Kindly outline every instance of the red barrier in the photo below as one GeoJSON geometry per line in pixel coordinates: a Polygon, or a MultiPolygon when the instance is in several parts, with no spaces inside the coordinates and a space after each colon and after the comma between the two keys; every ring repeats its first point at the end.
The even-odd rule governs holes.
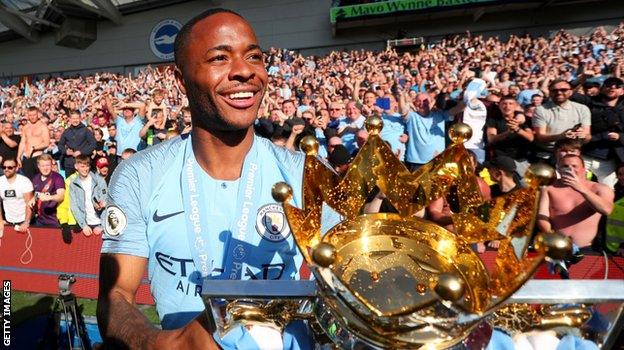
{"type": "MultiPolygon", "coordinates": [[[[16,290],[52,294],[58,294],[58,275],[63,273],[74,274],[77,280],[72,290],[78,297],[97,299],[100,248],[102,243],[100,236],[86,237],[82,234],[74,235],[72,243],[68,245],[63,242],[60,229],[42,228],[31,227],[30,231],[32,236],[31,256],[25,252],[28,235],[14,231],[12,227],[5,226],[4,236],[0,241],[0,279],[12,279],[12,288],[16,290]]],[[[149,289],[149,284],[145,280],[138,290],[136,299],[139,304],[154,304],[149,289]]]]}
{"type": "MultiPolygon", "coordinates": [[[[54,294],[58,293],[58,275],[62,273],[70,273],[76,275],[77,281],[73,288],[74,293],[80,297],[97,298],[100,247],[102,242],[99,236],[86,237],[82,235],[75,235],[71,245],[67,245],[62,241],[60,229],[31,228],[32,240],[32,261],[24,264],[20,260],[27,262],[29,256],[22,256],[28,235],[16,232],[11,228],[6,226],[4,237],[0,241],[0,279],[11,279],[15,290],[54,294]]],[[[601,256],[586,256],[583,260],[570,268],[570,276],[574,279],[603,279],[605,274],[605,258],[601,256]]],[[[608,279],[624,279],[624,259],[609,257],[608,279]]],[[[149,291],[149,286],[146,279],[139,289],[137,295],[137,303],[144,304],[153,304],[154,302],[149,291]]],[[[534,279],[556,279],[560,277],[548,273],[546,266],[542,265],[535,274],[534,279]]],[[[489,270],[492,266],[496,255],[496,251],[489,251],[481,255],[489,270]]]]}

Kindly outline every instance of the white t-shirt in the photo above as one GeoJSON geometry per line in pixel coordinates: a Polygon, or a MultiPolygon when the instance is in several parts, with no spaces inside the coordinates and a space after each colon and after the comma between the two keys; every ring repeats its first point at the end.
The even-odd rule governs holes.
{"type": "Polygon", "coordinates": [[[96,213],[93,202],[92,183],[92,179],[90,174],[86,179],[80,179],[81,183],[85,193],[85,201],[86,221],[88,225],[100,225],[101,221],[96,213]]]}
{"type": "Polygon", "coordinates": [[[5,214],[5,221],[12,223],[21,223],[25,221],[26,215],[26,203],[24,199],[24,194],[34,191],[31,181],[23,175],[17,174],[13,182],[9,183],[6,176],[0,176],[0,196],[5,214]]]}
{"type": "Polygon", "coordinates": [[[485,106],[480,100],[474,101],[464,109],[463,116],[463,122],[469,125],[472,129],[472,137],[464,143],[466,149],[484,149],[484,131],[483,133],[487,115],[487,111],[485,106]]]}

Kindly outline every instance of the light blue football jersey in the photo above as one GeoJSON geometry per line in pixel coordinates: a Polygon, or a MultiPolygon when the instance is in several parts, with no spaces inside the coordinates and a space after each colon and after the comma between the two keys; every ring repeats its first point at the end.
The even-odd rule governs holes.
{"type": "MultiPolygon", "coordinates": [[[[174,329],[184,326],[204,310],[201,294],[202,279],[193,259],[193,253],[187,233],[188,228],[182,189],[182,173],[187,152],[191,147],[190,136],[183,136],[150,148],[121,163],[113,175],[109,191],[109,204],[120,208],[127,218],[127,225],[118,236],[103,235],[102,252],[133,255],[148,258],[149,280],[163,329],[174,329]]],[[[241,241],[241,224],[237,221],[237,194],[241,185],[246,191],[249,184],[243,182],[244,176],[235,181],[221,181],[212,179],[204,172],[202,201],[214,236],[208,238],[223,243],[223,249],[208,252],[211,257],[212,276],[217,278],[226,271],[238,279],[299,279],[303,263],[303,259],[296,246],[280,205],[274,202],[270,193],[274,182],[285,181],[293,187],[294,205],[301,206],[303,168],[305,156],[274,145],[266,139],[255,137],[250,152],[256,152],[258,167],[256,174],[261,192],[248,207],[254,225],[246,225],[245,239],[241,241]],[[239,245],[244,247],[245,255],[234,268],[225,266],[225,250],[239,245]]],[[[336,216],[323,227],[331,226],[340,219],[336,216]]]]}

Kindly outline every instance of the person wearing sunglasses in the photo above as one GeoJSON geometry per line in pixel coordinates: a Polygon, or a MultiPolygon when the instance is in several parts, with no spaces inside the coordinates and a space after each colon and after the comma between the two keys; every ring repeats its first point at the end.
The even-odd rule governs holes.
{"type": "Polygon", "coordinates": [[[551,158],[555,141],[566,138],[578,139],[584,142],[590,141],[591,136],[590,130],[591,124],[591,114],[589,108],[582,104],[568,100],[573,93],[571,84],[567,81],[562,79],[556,79],[551,82],[549,86],[549,100],[542,105],[536,108],[533,120],[533,127],[535,134],[535,140],[537,147],[537,157],[541,159],[547,160],[551,158]]]}
{"type": "Polygon", "coordinates": [[[5,217],[3,217],[0,211],[0,237],[2,237],[5,223],[15,227],[17,232],[24,232],[28,229],[32,216],[32,209],[27,205],[34,197],[33,186],[30,180],[26,177],[17,173],[18,168],[16,159],[4,159],[2,165],[4,175],[0,177],[0,197],[5,217]]]}
{"type": "Polygon", "coordinates": [[[583,158],[586,169],[596,175],[598,181],[611,187],[617,182],[616,171],[617,164],[624,162],[624,80],[612,76],[604,81],[597,96],[589,96],[576,93],[572,95],[571,100],[575,101],[587,106],[591,112],[591,140],[583,148],[583,158]]]}

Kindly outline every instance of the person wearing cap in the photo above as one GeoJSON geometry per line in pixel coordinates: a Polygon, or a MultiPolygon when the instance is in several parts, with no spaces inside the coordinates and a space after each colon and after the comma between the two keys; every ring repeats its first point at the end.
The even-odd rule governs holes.
{"type": "Polygon", "coordinates": [[[348,169],[349,165],[351,161],[351,155],[348,150],[344,145],[340,144],[335,146],[331,152],[329,153],[328,160],[332,167],[339,175],[343,176],[348,169]]]}
{"type": "Polygon", "coordinates": [[[517,181],[516,165],[514,160],[507,156],[498,156],[483,164],[487,168],[491,178],[496,183],[490,186],[492,199],[513,191],[521,187],[519,181],[517,181]]]}
{"type": "Polygon", "coordinates": [[[101,176],[105,181],[107,185],[109,184],[111,172],[109,170],[109,162],[107,158],[105,157],[101,157],[97,159],[96,164],[97,174],[101,176]]]}
{"type": "Polygon", "coordinates": [[[575,93],[571,99],[583,104],[591,110],[591,140],[583,146],[583,159],[585,163],[585,168],[595,174],[600,182],[612,187],[617,180],[615,172],[617,163],[624,162],[624,82],[618,78],[612,77],[605,80],[601,87],[599,95],[592,97],[575,93]]]}

